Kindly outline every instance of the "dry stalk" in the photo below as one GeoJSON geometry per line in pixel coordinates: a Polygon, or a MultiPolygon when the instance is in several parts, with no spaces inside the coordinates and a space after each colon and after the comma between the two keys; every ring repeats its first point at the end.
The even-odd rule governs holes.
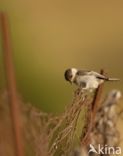
{"type": "MultiPolygon", "coordinates": [[[[81,143],[83,147],[83,145],[86,146],[89,144],[90,140],[90,135],[93,125],[94,127],[94,122],[95,116],[100,104],[101,96],[103,85],[102,83],[96,90],[94,95],[92,103],[89,104],[88,107],[87,115],[86,120],[87,118],[85,128],[84,127],[85,131],[84,137],[83,135],[81,138],[81,143]]],[[[99,72],[102,74],[104,74],[104,71],[102,70],[99,72]]]]}
{"type": "Polygon", "coordinates": [[[14,138],[15,146],[15,152],[17,156],[24,156],[23,145],[22,138],[21,125],[20,114],[18,106],[18,101],[16,87],[16,81],[15,76],[13,63],[12,58],[12,50],[10,41],[9,28],[8,19],[6,14],[4,13],[0,13],[0,18],[2,34],[3,48],[3,57],[5,68],[6,79],[7,83],[7,87],[9,98],[9,104],[11,115],[13,127],[14,138]]]}

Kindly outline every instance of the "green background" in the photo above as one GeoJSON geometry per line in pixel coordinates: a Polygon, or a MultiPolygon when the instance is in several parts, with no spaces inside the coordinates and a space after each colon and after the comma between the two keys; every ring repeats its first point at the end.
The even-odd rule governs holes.
{"type": "MultiPolygon", "coordinates": [[[[116,88],[123,91],[123,50],[123,0],[113,0],[103,1],[95,0],[91,1],[81,0],[72,1],[68,0],[34,0],[36,1],[30,0],[0,0],[0,10],[6,12],[9,16],[11,40],[13,52],[13,58],[15,67],[18,89],[25,102],[31,102],[45,111],[50,112],[62,112],[65,105],[71,102],[75,88],[68,84],[64,79],[64,72],[66,68],[75,67],[82,69],[87,69],[99,71],[102,67],[110,77],[117,77],[121,79],[120,82],[114,83],[108,83],[104,86],[106,91],[116,88]]],[[[5,88],[5,81],[3,69],[2,50],[2,46],[0,46],[0,84],[2,89],[5,88]]]]}

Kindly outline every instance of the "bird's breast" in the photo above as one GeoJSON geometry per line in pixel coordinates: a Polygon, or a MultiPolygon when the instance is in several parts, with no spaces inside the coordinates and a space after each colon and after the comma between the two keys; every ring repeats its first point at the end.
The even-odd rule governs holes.
{"type": "Polygon", "coordinates": [[[81,86],[81,84],[86,84],[85,87],[87,89],[93,89],[98,87],[100,83],[100,81],[94,76],[86,75],[84,76],[80,76],[76,77],[76,84],[79,86],[81,86]]]}

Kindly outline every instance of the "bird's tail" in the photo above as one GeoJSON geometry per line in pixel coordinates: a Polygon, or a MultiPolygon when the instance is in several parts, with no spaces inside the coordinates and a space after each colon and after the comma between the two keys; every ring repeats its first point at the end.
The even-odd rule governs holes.
{"type": "Polygon", "coordinates": [[[119,81],[121,79],[115,78],[108,78],[105,80],[110,81],[119,81]]]}

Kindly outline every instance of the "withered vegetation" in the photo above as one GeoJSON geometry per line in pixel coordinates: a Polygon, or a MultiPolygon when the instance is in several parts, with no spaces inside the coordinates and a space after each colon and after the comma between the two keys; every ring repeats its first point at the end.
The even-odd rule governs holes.
{"type": "MultiPolygon", "coordinates": [[[[101,104],[97,111],[95,116],[93,116],[92,104],[94,99],[94,94],[88,94],[83,93],[79,90],[75,91],[72,103],[66,107],[65,111],[60,115],[55,115],[46,113],[36,108],[30,104],[23,102],[19,97],[19,105],[21,112],[22,125],[19,126],[22,128],[23,133],[22,135],[24,142],[25,147],[26,155],[43,156],[80,156],[95,155],[95,153],[86,154],[89,149],[89,144],[93,144],[96,150],[98,144],[112,146],[114,147],[119,145],[120,141],[120,135],[117,126],[118,117],[123,113],[121,112],[118,114],[116,110],[117,104],[121,96],[119,91],[111,91],[105,100],[101,100],[101,104]],[[76,146],[78,148],[76,151],[76,146]]],[[[13,140],[12,129],[9,110],[8,103],[8,96],[6,91],[0,94],[0,151],[0,155],[5,156],[13,156],[13,140]]]]}

